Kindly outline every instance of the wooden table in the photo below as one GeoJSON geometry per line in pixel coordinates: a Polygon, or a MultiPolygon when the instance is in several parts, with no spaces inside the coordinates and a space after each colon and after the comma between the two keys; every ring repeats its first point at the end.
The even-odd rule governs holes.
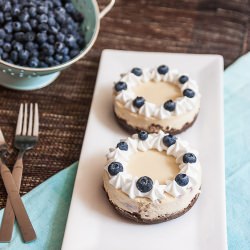
{"type": "MultiPolygon", "coordinates": [[[[177,1],[171,0],[117,0],[114,9],[101,21],[101,30],[97,41],[93,48],[86,57],[61,74],[59,78],[51,85],[41,90],[29,92],[19,92],[5,89],[0,87],[0,125],[5,134],[10,146],[12,145],[19,105],[22,102],[39,102],[41,121],[39,145],[34,149],[28,152],[25,158],[25,166],[21,190],[21,195],[26,193],[51,176],[78,160],[86,125],[100,57],[102,50],[107,48],[112,49],[193,53],[209,53],[224,55],[226,67],[237,58],[248,51],[250,47],[250,2],[246,0],[221,1],[209,0],[200,1],[196,0],[181,0],[177,1]]],[[[6,195],[2,182],[0,182],[0,207],[5,207],[6,195]]],[[[7,164],[13,165],[17,151],[12,151],[7,164]]],[[[103,0],[98,2],[103,6],[108,2],[103,0]]]]}

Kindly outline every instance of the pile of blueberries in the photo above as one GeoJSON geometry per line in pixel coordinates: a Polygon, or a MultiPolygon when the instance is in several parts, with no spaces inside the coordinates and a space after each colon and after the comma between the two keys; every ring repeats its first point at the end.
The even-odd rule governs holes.
{"type": "Polygon", "coordinates": [[[81,30],[81,25],[84,19],[81,13],[77,11],[70,0],[0,0],[0,58],[5,61],[16,65],[41,68],[55,66],[66,62],[79,54],[80,50],[84,48],[85,44],[84,34],[81,30]]]}

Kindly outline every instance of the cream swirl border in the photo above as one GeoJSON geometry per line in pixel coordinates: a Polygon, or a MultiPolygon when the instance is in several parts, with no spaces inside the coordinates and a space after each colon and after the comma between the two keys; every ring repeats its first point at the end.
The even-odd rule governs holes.
{"type": "MultiPolygon", "coordinates": [[[[199,104],[200,100],[200,94],[198,86],[195,80],[189,79],[186,83],[182,84],[178,81],[179,77],[183,75],[179,73],[176,69],[170,70],[164,75],[163,74],[159,74],[157,68],[152,69],[142,69],[142,76],[137,76],[130,72],[123,74],[119,81],[125,82],[127,85],[127,89],[118,92],[114,91],[115,93],[115,99],[124,105],[124,107],[134,113],[137,113],[146,117],[154,117],[162,120],[167,118],[171,116],[175,116],[182,115],[191,111],[199,104]],[[180,97],[175,99],[176,106],[175,111],[171,112],[165,109],[163,105],[157,105],[146,100],[144,104],[140,109],[136,108],[133,104],[133,100],[137,97],[133,90],[134,87],[140,84],[149,83],[147,82],[152,81],[156,84],[160,81],[167,82],[175,85],[179,87],[182,93],[186,89],[191,89],[195,91],[195,95],[192,99],[185,96],[180,97]]],[[[184,75],[188,76],[187,74],[184,75]]]]}
{"type": "Polygon", "coordinates": [[[121,141],[125,141],[128,145],[128,151],[121,150],[118,148],[111,148],[109,153],[106,155],[107,159],[107,163],[105,169],[109,175],[109,183],[117,189],[121,189],[125,193],[132,199],[135,199],[137,197],[147,197],[153,201],[165,199],[164,191],[174,197],[179,197],[191,191],[195,185],[201,185],[201,167],[197,156],[198,154],[198,152],[190,147],[188,143],[178,138],[174,144],[168,147],[163,144],[163,137],[168,135],[161,131],[159,133],[149,134],[147,139],[143,141],[138,138],[138,134],[134,134],[133,136],[121,141]],[[171,155],[175,157],[176,161],[179,165],[180,171],[179,173],[185,173],[189,178],[189,183],[185,186],[179,186],[175,180],[166,180],[165,185],[161,185],[156,179],[153,184],[153,188],[149,192],[145,193],[140,192],[136,187],[136,183],[139,178],[130,174],[126,172],[126,167],[131,156],[133,154],[139,151],[145,152],[150,149],[155,149],[159,151],[165,151],[167,155],[171,155]],[[108,171],[108,165],[113,162],[120,162],[123,166],[123,171],[114,176],[111,176],[108,171]],[[197,157],[197,161],[191,164],[189,163],[184,163],[182,159],[185,153],[194,153],[197,157]]]}

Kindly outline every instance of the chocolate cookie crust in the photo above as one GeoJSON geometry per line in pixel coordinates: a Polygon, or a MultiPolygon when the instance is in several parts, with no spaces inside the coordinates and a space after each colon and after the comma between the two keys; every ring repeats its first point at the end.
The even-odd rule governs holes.
{"type": "Polygon", "coordinates": [[[199,196],[199,193],[193,198],[188,206],[181,211],[176,213],[171,214],[167,214],[163,216],[159,216],[159,217],[155,219],[151,219],[141,218],[141,215],[138,213],[131,213],[122,209],[116,205],[110,200],[106,191],[104,187],[104,190],[106,193],[110,203],[115,210],[122,216],[132,220],[136,222],[136,223],[145,224],[155,224],[175,219],[181,216],[190,210],[193,206],[197,200],[199,196]]]}
{"type": "MultiPolygon", "coordinates": [[[[169,134],[175,135],[183,132],[193,125],[197,118],[198,114],[194,117],[193,122],[187,123],[180,129],[179,130],[170,128],[168,127],[163,127],[159,125],[155,124],[151,124],[146,131],[149,133],[156,133],[160,131],[161,130],[166,133],[171,133],[169,134]]],[[[132,127],[132,126],[127,123],[127,121],[117,116],[115,112],[114,113],[115,117],[118,123],[121,127],[127,131],[132,134],[136,133],[142,130],[145,130],[145,128],[132,127]]]]}

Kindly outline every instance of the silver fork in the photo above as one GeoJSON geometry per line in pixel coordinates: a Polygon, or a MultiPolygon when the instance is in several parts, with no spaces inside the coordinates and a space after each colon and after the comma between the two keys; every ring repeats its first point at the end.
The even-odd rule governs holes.
{"type": "MultiPolygon", "coordinates": [[[[26,151],[33,148],[37,144],[38,140],[39,128],[39,123],[38,104],[30,104],[30,108],[28,113],[28,104],[21,104],[20,107],[17,124],[15,137],[14,144],[19,151],[17,159],[15,165],[14,165],[12,174],[19,192],[20,188],[22,176],[23,170],[23,157],[26,151]]],[[[15,217],[9,198],[7,200],[6,206],[2,220],[0,231],[0,242],[9,242],[11,241],[15,217]]]]}

